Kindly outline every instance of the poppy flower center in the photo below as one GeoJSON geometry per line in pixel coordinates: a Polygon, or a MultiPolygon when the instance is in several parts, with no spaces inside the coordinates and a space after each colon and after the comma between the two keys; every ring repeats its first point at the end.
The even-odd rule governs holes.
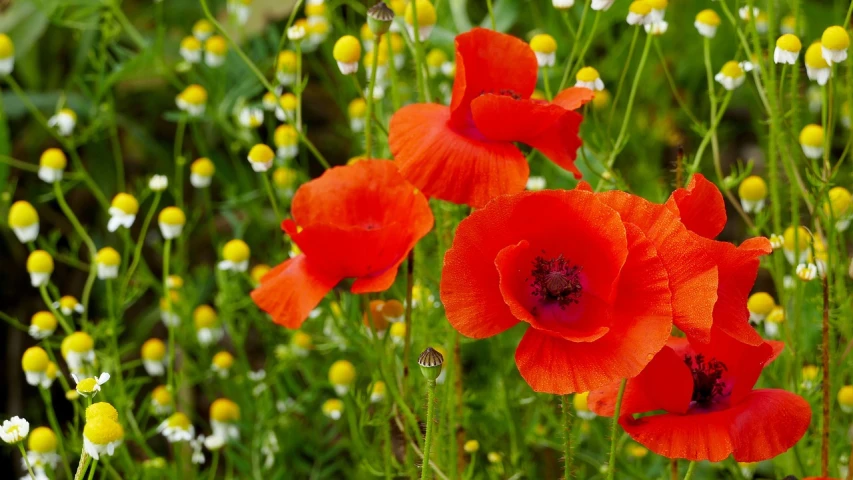
{"type": "Polygon", "coordinates": [[[685,355],[685,363],[691,370],[693,378],[693,391],[691,400],[702,406],[708,406],[717,398],[724,395],[726,386],[722,378],[723,374],[728,370],[724,363],[713,358],[707,361],[703,355],[698,354],[693,357],[689,355],[685,355]]]}
{"type": "Polygon", "coordinates": [[[557,302],[562,310],[569,305],[579,302],[583,289],[580,279],[581,266],[575,265],[561,255],[555,258],[546,259],[538,255],[533,262],[533,269],[531,273],[532,280],[531,284],[532,294],[539,297],[544,301],[557,302]]]}

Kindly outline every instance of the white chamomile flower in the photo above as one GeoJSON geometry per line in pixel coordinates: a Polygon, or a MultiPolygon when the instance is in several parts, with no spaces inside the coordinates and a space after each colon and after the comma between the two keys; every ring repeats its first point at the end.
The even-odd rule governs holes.
{"type": "Polygon", "coordinates": [[[244,272],[248,270],[250,253],[250,249],[244,240],[234,239],[226,243],[222,250],[223,260],[219,262],[218,267],[220,270],[236,272],[244,272]]]}
{"type": "Polygon", "coordinates": [[[109,373],[103,372],[100,376],[96,377],[80,378],[75,374],[72,373],[72,377],[75,381],[77,394],[88,398],[93,397],[101,390],[101,386],[107,382],[111,378],[109,373]]]}
{"type": "Polygon", "coordinates": [[[844,27],[838,26],[829,26],[823,33],[821,37],[821,50],[822,56],[829,65],[843,62],[847,59],[850,42],[849,35],[844,27]]]}
{"type": "Polygon", "coordinates": [[[832,73],[830,65],[824,57],[822,52],[823,48],[821,42],[815,42],[808,47],[805,54],[805,62],[808,79],[816,82],[821,86],[826,85],[832,73]]]}
{"type": "Polygon", "coordinates": [[[217,313],[214,308],[208,305],[200,305],[193,311],[193,318],[198,343],[204,346],[210,345],[219,341],[224,335],[224,331],[218,318],[217,313]]]}
{"type": "Polygon", "coordinates": [[[221,35],[213,35],[204,42],[204,60],[206,65],[211,68],[217,68],[221,66],[225,63],[228,47],[226,40],[221,35]]]}
{"type": "Polygon", "coordinates": [[[15,50],[14,45],[10,38],[4,33],[0,33],[0,76],[5,76],[10,74],[14,70],[15,54],[15,50]]]}
{"type": "Polygon", "coordinates": [[[199,63],[201,61],[202,47],[201,41],[196,36],[188,36],[183,38],[180,44],[179,52],[184,61],[191,64],[199,63]]]}
{"type": "Polygon", "coordinates": [[[35,346],[27,349],[22,356],[21,364],[28,384],[34,386],[39,386],[46,375],[50,361],[47,352],[41,347],[35,346]]]}
{"type": "Polygon", "coordinates": [[[343,413],[344,405],[342,400],[335,398],[326,400],[322,406],[322,412],[329,418],[333,420],[337,420],[341,418],[343,413]]]}
{"type": "Polygon", "coordinates": [[[530,191],[538,191],[542,190],[546,188],[546,179],[541,176],[532,176],[528,178],[526,185],[526,189],[530,191]]]}
{"type": "Polygon", "coordinates": [[[14,202],[9,210],[8,219],[8,223],[18,239],[22,243],[26,243],[33,242],[38,236],[40,228],[39,216],[32,204],[23,200],[14,202]]]}
{"type": "Polygon", "coordinates": [[[168,186],[168,178],[164,175],[153,175],[149,181],[149,188],[153,191],[157,192],[161,192],[165,190],[168,186]]]}
{"type": "Polygon", "coordinates": [[[644,25],[644,28],[647,34],[659,36],[665,34],[668,29],[668,22],[662,20],[644,25]]]}
{"type": "Polygon", "coordinates": [[[305,26],[299,25],[293,25],[287,29],[287,35],[288,39],[295,42],[300,41],[305,38],[306,34],[305,26]]]}
{"type": "Polygon", "coordinates": [[[140,354],[144,368],[149,376],[161,376],[165,373],[165,369],[167,362],[167,351],[165,343],[161,340],[156,338],[151,338],[144,342],[140,350],[140,354]]]}
{"type": "Polygon", "coordinates": [[[275,463],[276,455],[280,450],[279,443],[275,434],[271,431],[269,431],[266,436],[261,446],[261,452],[265,459],[264,462],[264,469],[271,469],[275,463]]]}
{"type": "Polygon", "coordinates": [[[246,24],[251,14],[251,8],[252,0],[227,0],[227,12],[235,18],[238,24],[242,25],[246,24]]]}
{"type": "Polygon", "coordinates": [[[283,160],[288,160],[294,158],[298,155],[299,151],[298,143],[299,139],[298,132],[292,125],[282,124],[275,129],[274,134],[274,144],[276,148],[276,157],[283,160]]]}
{"type": "Polygon", "coordinates": [[[115,232],[119,227],[130,228],[135,221],[139,208],[138,200],[134,196],[127,193],[118,193],[112,200],[109,210],[110,218],[107,224],[108,231],[115,232]]]}
{"type": "Polygon", "coordinates": [[[192,449],[192,453],[191,460],[193,464],[200,465],[205,463],[205,457],[203,451],[205,437],[204,435],[200,435],[195,438],[190,440],[189,442],[192,449]]]}
{"type": "Polygon", "coordinates": [[[588,404],[588,400],[589,392],[581,392],[573,395],[573,405],[577,416],[584,420],[592,420],[597,416],[594,412],[590,410],[588,404]]]}
{"type": "Polygon", "coordinates": [[[169,417],[160,424],[157,429],[170,443],[183,442],[187,442],[193,439],[195,435],[195,429],[187,415],[180,412],[176,412],[169,417]]]}
{"type": "Polygon", "coordinates": [[[802,264],[797,265],[796,269],[796,273],[799,278],[804,281],[809,281],[814,280],[817,276],[818,270],[816,265],[812,263],[802,264]]]}
{"type": "Polygon", "coordinates": [[[95,260],[97,271],[98,279],[105,280],[117,278],[121,260],[121,256],[113,247],[106,247],[99,250],[96,255],[95,260]]]}
{"type": "Polygon", "coordinates": [[[604,11],[609,9],[615,2],[615,0],[592,0],[591,4],[591,8],[596,11],[604,11]]]}
{"type": "Polygon", "coordinates": [[[594,91],[600,91],[604,90],[605,86],[601,78],[599,73],[595,68],[587,66],[580,69],[576,75],[576,87],[584,87],[594,91]]]}
{"type": "Polygon", "coordinates": [[[238,114],[238,121],[241,126],[245,128],[254,129],[258,128],[259,126],[263,124],[264,116],[263,110],[258,107],[243,107],[238,114]]]}
{"type": "Polygon", "coordinates": [[[778,64],[786,64],[795,65],[797,61],[802,48],[802,44],[798,37],[792,34],[784,34],[777,39],[776,43],[776,47],[774,51],[774,62],[778,64]]]}
{"type": "Polygon", "coordinates": [[[46,338],[53,334],[57,326],[57,320],[53,313],[46,311],[41,311],[36,313],[32,316],[28,331],[31,337],[38,340],[46,338]]]}
{"type": "Polygon", "coordinates": [[[107,416],[100,416],[93,418],[88,418],[83,432],[84,442],[84,451],[94,459],[99,459],[101,455],[112,456],[123,441],[124,431],[120,424],[114,419],[107,416]]]}
{"type": "Polygon", "coordinates": [[[212,403],[210,407],[210,418],[212,435],[220,437],[228,441],[238,440],[240,436],[237,424],[240,418],[240,408],[236,403],[226,398],[219,398],[212,403]]]}
{"type": "Polygon", "coordinates": [[[220,449],[224,447],[226,443],[226,439],[224,437],[215,435],[210,435],[212,436],[207,436],[204,440],[204,444],[207,449],[211,451],[215,451],[220,449]]]}
{"type": "Polygon", "coordinates": [[[47,148],[42,154],[39,161],[38,177],[43,181],[51,184],[62,180],[65,169],[67,165],[67,158],[62,150],[55,148],[47,148]]]}
{"type": "Polygon", "coordinates": [[[87,333],[78,331],[67,336],[63,339],[60,349],[63,357],[71,372],[76,374],[81,375],[85,368],[94,364],[95,360],[94,342],[91,336],[87,333]]]}
{"type": "Polygon", "coordinates": [[[636,0],[631,3],[629,7],[629,12],[626,20],[629,25],[645,25],[652,22],[652,6],[645,0],[636,0]]]}
{"type": "Polygon", "coordinates": [[[75,112],[68,108],[64,108],[49,118],[47,123],[49,127],[56,128],[57,132],[62,136],[69,136],[72,134],[77,122],[77,116],[75,112]]]}
{"type": "Polygon", "coordinates": [[[194,160],[190,167],[191,172],[190,177],[190,182],[194,188],[206,188],[210,186],[216,169],[214,163],[208,158],[202,157],[194,160]]]}
{"type": "MultiPolygon", "coordinates": [[[[37,478],[39,478],[39,470],[44,478],[48,478],[44,472],[45,467],[55,468],[61,459],[57,453],[58,441],[56,434],[49,427],[37,427],[30,432],[27,443],[27,460],[32,467],[37,478]]],[[[26,462],[22,460],[23,465],[26,469],[26,462]]]]}
{"type": "Polygon", "coordinates": [[[203,115],[205,111],[208,98],[208,93],[202,86],[195,84],[191,84],[184,89],[176,98],[176,104],[179,109],[187,113],[191,116],[196,117],[203,115]]]}
{"type": "Polygon", "coordinates": [[[186,223],[186,216],[182,210],[173,206],[163,208],[158,217],[158,223],[163,237],[168,240],[180,236],[186,223]]]}
{"type": "Polygon", "coordinates": [[[169,414],[174,410],[174,402],[173,397],[168,388],[164,385],[160,385],[152,391],[151,398],[151,406],[157,416],[169,414]]]}
{"type": "Polygon", "coordinates": [[[250,150],[247,157],[250,164],[253,170],[260,173],[268,171],[272,166],[275,158],[275,154],[271,148],[264,144],[255,144],[250,150]]]}
{"type": "Polygon", "coordinates": [[[721,19],[715,10],[707,9],[699,12],[695,18],[694,25],[701,36],[708,38],[714,38],[718,28],[721,23],[721,19]]]}
{"type": "Polygon", "coordinates": [[[84,307],[75,297],[68,295],[61,297],[59,301],[53,303],[53,307],[59,309],[62,314],[68,316],[72,315],[74,313],[82,314],[84,311],[84,307]]]}
{"type": "Polygon", "coordinates": [[[29,433],[29,425],[28,421],[17,416],[15,416],[10,419],[4,421],[0,427],[0,439],[9,444],[14,444],[23,441],[29,433]]]}
{"type": "Polygon", "coordinates": [[[720,72],[715,75],[715,80],[723,86],[728,91],[734,90],[742,85],[745,81],[746,77],[744,72],[738,62],[734,61],[728,61],[723,67],[720,72]]]}

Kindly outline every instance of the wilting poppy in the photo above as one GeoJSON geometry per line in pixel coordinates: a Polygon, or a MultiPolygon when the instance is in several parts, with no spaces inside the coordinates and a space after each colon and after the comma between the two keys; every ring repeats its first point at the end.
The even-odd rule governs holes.
{"type": "Polygon", "coordinates": [[[529,192],[499,197],[461,222],[445,260],[440,293],[449,322],[462,334],[479,339],[495,335],[523,321],[530,324],[516,352],[516,363],[523,378],[537,391],[559,394],[590,390],[639,373],[667,341],[675,318],[699,325],[710,321],[713,303],[704,302],[704,295],[689,295],[684,290],[702,282],[711,293],[717,289],[716,269],[708,257],[680,255],[686,272],[669,275],[662,257],[683,248],[690,235],[675,214],[664,208],[652,232],[636,224],[589,191],[578,190],[529,192]],[[649,233],[673,241],[670,250],[656,248],[649,233]],[[700,280],[686,274],[687,270],[700,280]]]}
{"type": "Polygon", "coordinates": [[[344,278],[355,278],[350,290],[354,293],[366,293],[386,290],[393,284],[399,266],[416,243],[433,227],[433,216],[425,197],[401,176],[393,162],[378,160],[367,160],[328,170],[320,177],[301,186],[293,197],[292,218],[284,221],[281,226],[303,253],[278,265],[263,277],[260,286],[252,292],[252,298],[259,307],[270,314],[275,322],[290,328],[298,328],[329,291],[344,278]]]}
{"type": "MultiPolygon", "coordinates": [[[[789,449],[804,435],[810,424],[811,412],[809,404],[799,396],[783,390],[753,388],[761,372],[782,350],[781,342],[770,342],[752,346],[736,340],[714,328],[711,343],[703,344],[673,337],[638,376],[627,381],[620,412],[620,424],[632,438],[659,455],[696,461],[707,460],[718,462],[732,455],[738,462],[754,462],[769,459],[789,449]],[[658,411],[664,412],[638,417],[634,415],[658,411]]],[[[613,416],[619,386],[618,382],[603,389],[592,392],[589,398],[590,408],[600,415],[613,416]]]]}
{"type": "Polygon", "coordinates": [[[402,174],[428,196],[480,208],[495,196],[523,191],[530,173],[524,154],[511,142],[521,142],[534,147],[561,167],[580,177],[580,173],[574,165],[577,149],[582,144],[577,135],[582,116],[573,111],[592,99],[593,91],[583,88],[570,88],[559,93],[551,103],[530,99],[537,83],[538,67],[536,56],[528,44],[514,37],[481,28],[477,28],[456,37],[456,73],[450,107],[437,104],[413,104],[400,109],[391,119],[389,142],[391,150],[402,174]]]}

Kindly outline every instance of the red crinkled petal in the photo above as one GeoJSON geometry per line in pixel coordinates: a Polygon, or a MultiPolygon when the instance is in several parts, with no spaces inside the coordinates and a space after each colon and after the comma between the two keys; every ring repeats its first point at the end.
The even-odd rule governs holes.
{"type": "Polygon", "coordinates": [[[674,320],[676,325],[689,336],[700,339],[705,342],[709,341],[718,284],[717,269],[715,263],[705,250],[705,245],[686,229],[679,218],[664,205],[655,204],[639,197],[622,192],[613,191],[598,194],[599,198],[605,203],[618,211],[626,223],[630,223],[639,227],[656,248],[668,274],[673,295],[674,320]]]}
{"type": "Polygon", "coordinates": [[[459,204],[466,204],[476,208],[482,207],[491,199],[500,195],[520,192],[524,190],[529,173],[529,167],[523,154],[512,143],[489,141],[469,126],[465,131],[452,128],[448,123],[451,111],[446,107],[434,104],[417,104],[404,107],[394,114],[390,123],[389,144],[396,162],[405,178],[423,191],[425,195],[459,204]]]}
{"type": "MultiPolygon", "coordinates": [[[[624,228],[617,213],[598,202],[591,193],[577,191],[546,191],[498,197],[481,210],[476,211],[460,223],[451,247],[445,257],[441,283],[441,296],[449,322],[463,335],[476,338],[482,338],[498,334],[519,322],[505,302],[500,290],[500,277],[495,262],[499,252],[506,247],[526,240],[535,247],[550,252],[567,252],[573,255],[568,259],[590,262],[584,270],[590,293],[608,300],[612,297],[616,282],[627,252],[624,228]]],[[[525,277],[531,273],[522,272],[525,277]]]]}
{"type": "Polygon", "coordinates": [[[342,278],[328,275],[322,268],[317,268],[304,254],[285,261],[263,277],[261,285],[250,293],[258,307],[270,314],[274,322],[292,329],[299,328],[309,314],[342,278]]]}
{"type": "Polygon", "coordinates": [[[810,406],[804,399],[792,393],[779,390],[755,390],[746,395],[740,402],[730,408],[706,413],[654,415],[635,419],[629,416],[621,417],[620,423],[631,437],[657,454],[670,458],[679,458],[695,461],[721,461],[733,454],[736,461],[755,462],[772,458],[791,448],[807,431],[811,418],[810,406]]]}
{"type": "Polygon", "coordinates": [[[553,104],[528,100],[517,100],[507,96],[485,94],[471,101],[472,118],[477,128],[485,137],[495,141],[522,142],[535,148],[559,166],[573,173],[576,178],[581,178],[581,173],[574,164],[581,141],[578,135],[579,128],[582,118],[580,114],[553,104]]]}
{"type": "Polygon", "coordinates": [[[616,298],[614,302],[615,312],[610,332],[594,342],[576,343],[552,336],[535,328],[528,328],[516,352],[516,362],[521,374],[534,390],[554,394],[582,392],[600,388],[617,380],[635,376],[649,363],[665,344],[671,331],[672,317],[670,282],[654,247],[639,229],[628,224],[626,228],[629,253],[621,272],[616,298]]]}
{"type": "Polygon", "coordinates": [[[725,205],[722,194],[715,185],[700,174],[695,174],[687,187],[675,190],[666,204],[670,208],[678,213],[686,227],[697,234],[707,238],[714,238],[722,232],[727,220],[725,205]]]}
{"type": "Polygon", "coordinates": [[[593,99],[595,95],[593,91],[584,87],[571,87],[562,91],[553,99],[552,103],[561,107],[567,110],[576,110],[593,99]]]}
{"type": "Polygon", "coordinates": [[[748,322],[749,314],[746,306],[748,297],[756,279],[760,262],[759,257],[771,253],[772,249],[768,240],[762,237],[747,239],[738,248],[730,243],[704,239],[705,249],[718,265],[719,282],[718,297],[714,310],[714,326],[736,339],[751,345],[758,345],[764,342],[762,338],[748,322]]]}
{"type": "Polygon", "coordinates": [[[524,99],[529,98],[535,89],[538,75],[538,63],[535,55],[529,45],[516,37],[481,28],[475,28],[456,37],[456,72],[452,95],[451,108],[454,127],[461,128],[470,124],[470,102],[484,93],[511,94],[524,99]]]}

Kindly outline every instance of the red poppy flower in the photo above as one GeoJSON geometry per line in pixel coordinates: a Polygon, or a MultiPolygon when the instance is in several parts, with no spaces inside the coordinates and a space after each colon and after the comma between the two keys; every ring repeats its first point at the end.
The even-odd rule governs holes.
{"type": "Polygon", "coordinates": [[[383,292],[393,284],[399,266],[416,243],[433,227],[433,217],[426,198],[400,175],[393,162],[379,160],[364,160],[352,165],[332,168],[320,177],[301,186],[293,197],[292,218],[284,221],[281,226],[303,253],[278,265],[263,277],[260,286],[252,292],[252,298],[259,307],[270,314],[275,322],[290,328],[298,328],[329,291],[344,278],[356,278],[351,287],[353,293],[383,292]]]}
{"type": "Polygon", "coordinates": [[[523,191],[530,171],[524,155],[512,142],[525,143],[537,149],[561,167],[572,172],[579,178],[581,174],[574,165],[577,149],[582,144],[577,135],[582,116],[573,111],[592,99],[593,91],[583,88],[571,88],[559,93],[552,103],[530,99],[537,82],[538,64],[534,53],[527,43],[511,36],[476,27],[471,31],[456,37],[456,74],[450,107],[436,104],[413,104],[400,109],[391,119],[389,142],[391,150],[402,174],[428,196],[480,208],[495,196],[523,191]]]}
{"type": "MultiPolygon", "coordinates": [[[[799,396],[783,390],[753,388],[761,372],[782,350],[781,342],[771,342],[752,346],[738,341],[715,328],[710,343],[702,344],[679,338],[672,338],[639,375],[627,381],[620,413],[620,424],[632,438],[659,455],[696,461],[707,460],[718,462],[732,455],[738,462],[757,462],[774,457],[789,449],[804,435],[810,424],[811,412],[809,404],[799,396]],[[661,411],[665,412],[635,418],[635,414],[661,411]]],[[[600,415],[613,416],[619,382],[591,393],[589,397],[590,408],[600,415]]]]}
{"type": "Polygon", "coordinates": [[[639,373],[665,344],[676,319],[683,324],[710,328],[713,301],[695,292],[714,292],[717,287],[716,265],[691,242],[691,235],[675,214],[662,205],[623,212],[604,201],[604,196],[581,190],[529,192],[499,197],[461,222],[451,248],[446,254],[440,292],[449,322],[462,334],[479,339],[497,334],[523,321],[530,324],[516,352],[516,362],[522,376],[536,391],[560,394],[590,390],[639,373]]]}

